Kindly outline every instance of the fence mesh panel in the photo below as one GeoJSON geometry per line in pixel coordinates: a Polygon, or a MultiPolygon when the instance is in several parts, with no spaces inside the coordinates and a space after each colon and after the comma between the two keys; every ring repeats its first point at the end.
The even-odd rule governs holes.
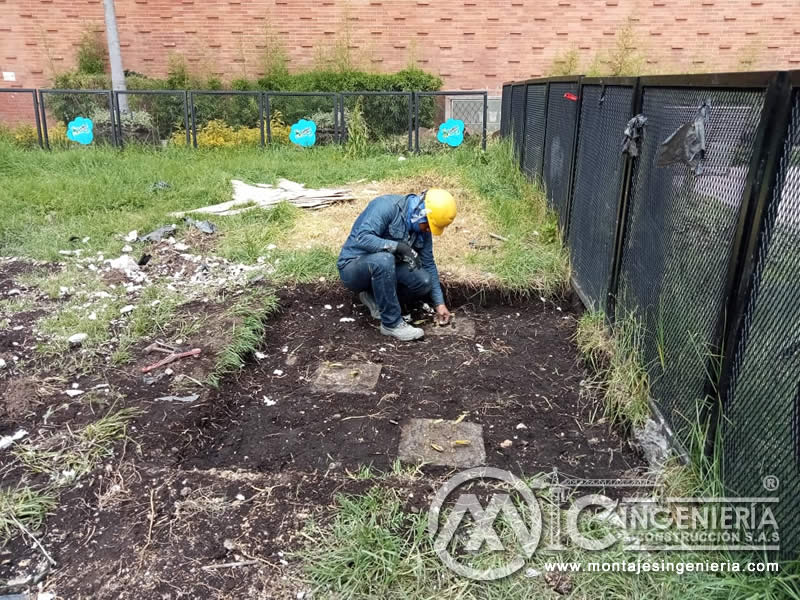
{"type": "Polygon", "coordinates": [[[772,495],[764,491],[764,478],[770,474],[778,478],[781,502],[773,509],[779,526],[781,551],[797,551],[800,546],[800,515],[795,502],[800,492],[800,341],[800,95],[795,91],[790,127],[774,193],[760,234],[754,273],[742,328],[737,341],[730,388],[725,402],[724,437],[724,481],[733,495],[748,496],[772,495]]]}
{"type": "Polygon", "coordinates": [[[574,135],[577,117],[577,102],[567,96],[576,96],[578,92],[578,83],[551,83],[549,90],[543,176],[547,194],[548,205],[558,213],[562,231],[567,223],[567,206],[570,191],[569,187],[570,171],[573,155],[574,135]]]}
{"type": "Polygon", "coordinates": [[[544,151],[546,120],[546,100],[547,84],[542,84],[528,86],[526,94],[526,119],[523,161],[523,170],[532,178],[541,178],[542,172],[542,162],[544,151]]]}
{"type": "Polygon", "coordinates": [[[642,113],[648,118],[643,138],[641,155],[636,165],[620,282],[619,307],[635,312],[645,328],[643,359],[650,375],[651,393],[681,442],[686,440],[691,425],[696,419],[697,403],[703,399],[713,334],[723,305],[724,287],[736,222],[764,99],[764,90],[644,88],[642,113]],[[692,168],[684,165],[656,166],[658,146],[678,128],[695,118],[699,106],[706,100],[711,104],[709,123],[706,128],[707,146],[704,173],[697,176],[692,168]]]}
{"type": "Polygon", "coordinates": [[[609,279],[613,260],[618,204],[622,189],[625,160],[621,150],[622,133],[631,116],[632,88],[617,86],[584,86],[577,152],[575,180],[570,220],[569,241],[574,281],[582,293],[583,299],[596,309],[604,310],[606,306],[609,279]]]}
{"type": "Polygon", "coordinates": [[[522,140],[525,123],[524,122],[525,85],[518,85],[513,87],[512,96],[512,103],[511,124],[513,140],[513,145],[515,154],[519,159],[521,152],[523,140],[522,140]]]}
{"type": "Polygon", "coordinates": [[[501,134],[504,138],[509,134],[510,128],[511,100],[511,86],[507,85],[502,88],[501,111],[501,134]]]}

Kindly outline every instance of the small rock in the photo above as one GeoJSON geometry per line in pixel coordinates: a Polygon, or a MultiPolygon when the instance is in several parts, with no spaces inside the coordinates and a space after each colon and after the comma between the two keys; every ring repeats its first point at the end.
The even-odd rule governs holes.
{"type": "Polygon", "coordinates": [[[518,430],[528,429],[528,427],[523,423],[519,423],[516,427],[517,431],[518,430]]]}
{"type": "Polygon", "coordinates": [[[174,244],[174,246],[175,250],[180,251],[187,251],[190,247],[190,246],[184,243],[180,242],[174,244]]]}
{"type": "Polygon", "coordinates": [[[138,236],[138,231],[136,230],[132,230],[125,236],[124,240],[127,242],[133,242],[137,240],[138,236]]]}
{"type": "Polygon", "coordinates": [[[513,443],[511,440],[507,439],[500,444],[500,447],[505,449],[510,447],[514,444],[513,443]]]}
{"type": "Polygon", "coordinates": [[[183,487],[180,491],[180,495],[184,497],[188,496],[191,492],[191,489],[188,487],[183,487]]]}
{"type": "Polygon", "coordinates": [[[5,368],[7,365],[6,361],[4,359],[0,359],[0,369],[5,368]]]}
{"type": "Polygon", "coordinates": [[[113,269],[124,271],[139,271],[139,264],[130,255],[124,254],[115,259],[107,259],[105,262],[113,269]]]}
{"type": "Polygon", "coordinates": [[[76,333],[68,338],[68,342],[70,346],[75,347],[80,346],[88,338],[88,334],[84,333],[76,333]]]}
{"type": "Polygon", "coordinates": [[[21,293],[20,289],[14,288],[10,290],[7,293],[8,296],[13,296],[20,295],[21,293]]]}
{"type": "Polygon", "coordinates": [[[73,383],[71,386],[72,389],[79,389],[79,384],[77,383],[73,383]]]}
{"type": "Polygon", "coordinates": [[[277,376],[281,376],[285,373],[283,371],[279,369],[276,369],[273,371],[273,375],[277,376]]]}
{"type": "Polygon", "coordinates": [[[267,358],[267,355],[261,352],[257,351],[255,353],[255,357],[260,360],[267,358]]]}
{"type": "Polygon", "coordinates": [[[23,327],[25,326],[20,325],[19,326],[15,326],[11,329],[14,331],[19,331],[25,328],[23,327]]]}
{"type": "MultiPolygon", "coordinates": [[[[223,542],[223,546],[228,550],[231,551],[235,550],[237,546],[236,545],[234,541],[229,538],[225,538],[223,542]]],[[[237,495],[237,499],[244,499],[244,497],[238,498],[242,495],[237,495]]]]}
{"type": "Polygon", "coordinates": [[[339,319],[340,322],[345,323],[353,322],[356,320],[353,318],[347,317],[343,317],[339,319]]]}
{"type": "Polygon", "coordinates": [[[135,309],[135,305],[126,305],[120,309],[120,313],[122,314],[126,314],[131,312],[135,309]]]}
{"type": "Polygon", "coordinates": [[[278,403],[276,401],[271,399],[266,396],[263,396],[263,401],[265,405],[269,407],[274,406],[278,403]]]}
{"type": "Polygon", "coordinates": [[[333,307],[329,304],[324,305],[324,307],[326,310],[332,310],[333,307]]]}
{"type": "Polygon", "coordinates": [[[236,495],[236,500],[240,501],[244,501],[245,500],[245,496],[242,494],[240,493],[236,495]]]}
{"type": "Polygon", "coordinates": [[[403,156],[399,156],[397,160],[401,162],[406,160],[407,159],[403,156]]]}
{"type": "Polygon", "coordinates": [[[70,397],[75,397],[80,395],[84,393],[82,390],[76,389],[68,389],[70,390],[65,390],[64,393],[70,397]]]}
{"type": "Polygon", "coordinates": [[[168,368],[164,371],[165,375],[171,375],[175,372],[170,368],[168,368]]]}
{"type": "Polygon", "coordinates": [[[133,251],[133,247],[128,244],[127,243],[124,247],[123,245],[122,252],[125,253],[129,253],[133,251]]]}
{"type": "Polygon", "coordinates": [[[96,312],[93,312],[88,315],[87,319],[93,321],[97,319],[97,315],[96,312]]]}

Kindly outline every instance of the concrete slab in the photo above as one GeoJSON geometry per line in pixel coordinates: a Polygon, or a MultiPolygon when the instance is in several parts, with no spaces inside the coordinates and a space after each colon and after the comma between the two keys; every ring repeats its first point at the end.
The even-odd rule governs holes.
{"type": "Polygon", "coordinates": [[[325,362],[320,365],[313,380],[312,387],[315,391],[349,393],[369,393],[374,390],[379,378],[382,368],[379,364],[349,361],[335,363],[325,362]]]}
{"type": "Polygon", "coordinates": [[[448,325],[442,326],[434,324],[425,328],[426,335],[437,336],[457,336],[473,338],[475,335],[475,324],[473,320],[465,317],[458,317],[448,325]]]}
{"type": "Polygon", "coordinates": [[[399,458],[406,463],[424,462],[428,464],[464,468],[485,464],[486,456],[481,425],[473,423],[426,419],[411,419],[402,426],[399,448],[399,458]],[[468,446],[457,442],[469,441],[468,446]]]}

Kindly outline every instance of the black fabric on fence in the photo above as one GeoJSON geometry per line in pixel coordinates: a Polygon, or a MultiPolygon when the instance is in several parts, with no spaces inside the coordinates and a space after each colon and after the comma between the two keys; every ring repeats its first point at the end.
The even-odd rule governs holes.
{"type": "Polygon", "coordinates": [[[573,281],[579,289],[582,299],[595,309],[606,310],[608,287],[614,252],[618,205],[622,190],[625,156],[621,150],[622,133],[630,117],[633,87],[608,86],[604,88],[605,100],[600,104],[603,87],[599,86],[584,86],[578,142],[576,170],[569,231],[569,245],[573,271],[573,281]]]}
{"type": "Polygon", "coordinates": [[[618,309],[634,312],[646,328],[642,359],[649,372],[652,396],[673,428],[679,441],[686,442],[697,416],[697,406],[703,399],[713,335],[722,311],[727,271],[737,219],[764,100],[764,92],[760,90],[644,88],[642,112],[648,119],[643,138],[641,155],[636,164],[619,288],[618,309]],[[708,98],[712,106],[707,125],[707,147],[703,174],[699,176],[687,165],[659,167],[655,164],[660,144],[680,126],[694,118],[701,103],[708,98]]]}
{"type": "Polygon", "coordinates": [[[800,550],[800,513],[797,509],[797,499],[800,494],[800,150],[800,95],[795,91],[790,126],[778,175],[777,184],[759,235],[756,260],[745,317],[737,340],[730,387],[724,406],[726,416],[723,420],[724,480],[730,494],[740,496],[780,496],[781,501],[773,510],[779,525],[781,550],[786,554],[800,550]],[[765,490],[764,479],[769,474],[779,481],[779,490],[765,490]]]}
{"type": "Polygon", "coordinates": [[[511,85],[507,85],[502,88],[501,111],[501,124],[500,128],[501,136],[505,137],[509,135],[510,126],[511,104],[511,85]]]}
{"type": "Polygon", "coordinates": [[[524,94],[525,90],[525,85],[514,85],[512,93],[511,126],[513,139],[513,145],[516,158],[520,158],[523,141],[523,133],[525,124],[524,120],[525,98],[524,94]]]}
{"type": "Polygon", "coordinates": [[[575,126],[576,126],[578,102],[574,98],[578,92],[578,83],[551,83],[548,100],[543,179],[547,193],[548,205],[558,213],[560,226],[564,231],[567,221],[567,207],[569,195],[570,168],[572,163],[575,126]]]}
{"type": "Polygon", "coordinates": [[[523,170],[530,178],[541,178],[542,172],[542,161],[544,154],[546,115],[546,102],[547,84],[538,84],[528,86],[526,96],[526,118],[523,160],[523,170]]]}

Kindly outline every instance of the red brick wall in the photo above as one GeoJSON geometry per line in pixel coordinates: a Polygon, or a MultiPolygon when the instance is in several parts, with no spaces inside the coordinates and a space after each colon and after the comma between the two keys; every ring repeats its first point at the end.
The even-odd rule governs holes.
{"type": "MultiPolygon", "coordinates": [[[[749,60],[751,69],[800,68],[800,15],[797,0],[506,0],[494,2],[469,0],[115,0],[125,68],[152,75],[164,75],[170,54],[182,54],[193,69],[214,73],[226,79],[243,75],[256,78],[261,72],[266,28],[281,38],[288,52],[292,69],[308,68],[321,55],[328,55],[336,40],[347,38],[354,55],[368,67],[385,72],[404,68],[413,57],[421,67],[442,77],[447,88],[464,89],[486,88],[496,94],[503,81],[545,75],[557,55],[576,48],[586,66],[595,54],[613,47],[615,37],[630,17],[640,51],[647,56],[648,70],[662,72],[740,70],[742,61],[749,60]]],[[[0,70],[16,72],[16,83],[0,81],[0,87],[45,87],[54,73],[74,68],[76,47],[85,30],[103,31],[103,0],[0,0],[0,70]]],[[[0,93],[0,122],[5,104],[0,93]]]]}

